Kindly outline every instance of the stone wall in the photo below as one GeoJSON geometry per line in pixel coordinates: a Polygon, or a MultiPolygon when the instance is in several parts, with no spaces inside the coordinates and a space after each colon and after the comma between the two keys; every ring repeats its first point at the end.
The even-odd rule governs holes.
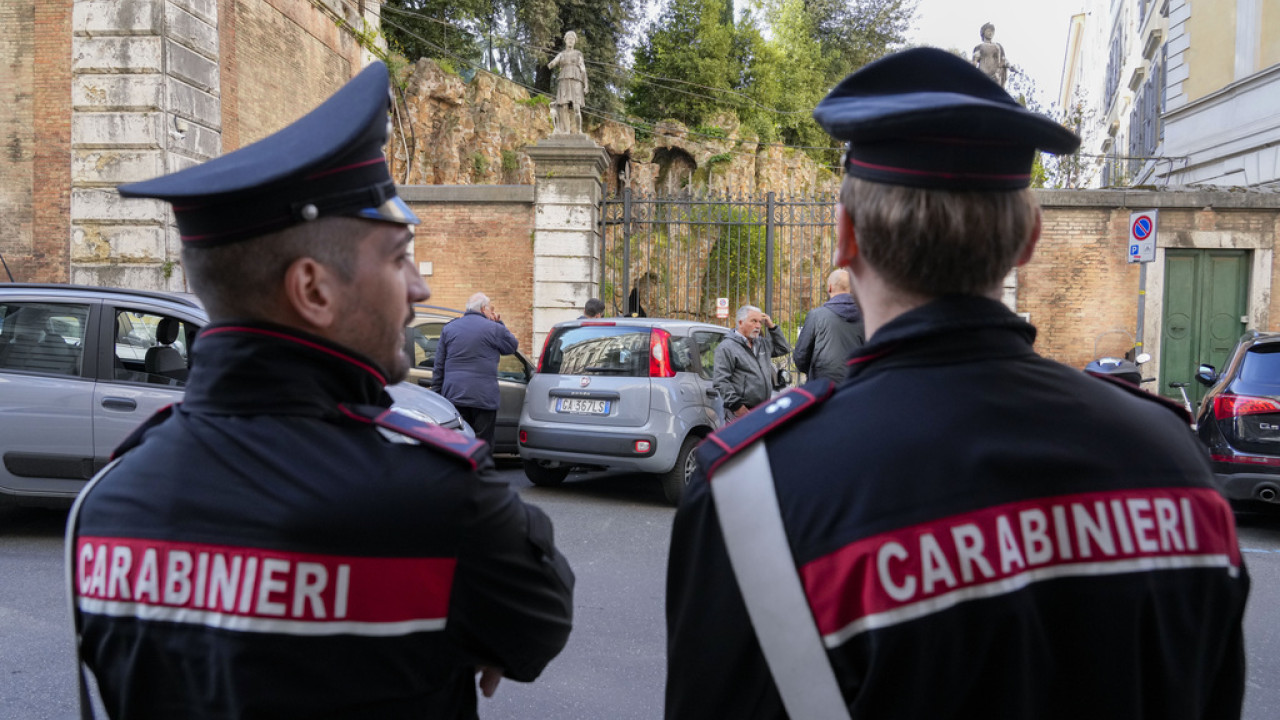
{"type": "Polygon", "coordinates": [[[432,293],[429,304],[461,310],[474,292],[484,292],[493,300],[506,325],[519,339],[521,352],[532,358],[542,349],[533,345],[533,186],[523,185],[475,187],[405,186],[398,191],[422,221],[415,236],[415,256],[432,293]]]}
{"type": "MultiPolygon", "coordinates": [[[[534,167],[525,149],[548,137],[553,130],[548,105],[518,85],[481,71],[469,82],[428,59],[421,59],[403,76],[403,113],[389,152],[395,179],[404,184],[453,185],[488,184],[532,184],[534,167]]],[[[650,137],[638,141],[634,128],[618,122],[587,120],[587,134],[610,154],[610,165],[603,180],[610,193],[629,185],[635,192],[672,194],[690,190],[750,195],[771,191],[802,195],[838,191],[839,177],[801,152],[774,145],[762,145],[740,131],[736,119],[729,115],[711,121],[726,137],[704,138],[675,122],[659,123],[650,137]]]]}

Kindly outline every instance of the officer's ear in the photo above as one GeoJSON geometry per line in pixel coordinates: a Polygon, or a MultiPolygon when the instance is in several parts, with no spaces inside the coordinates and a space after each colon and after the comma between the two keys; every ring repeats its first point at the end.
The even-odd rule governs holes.
{"type": "Polygon", "coordinates": [[[837,256],[835,264],[838,267],[846,267],[858,254],[857,238],[852,218],[849,212],[842,203],[837,203],[836,211],[837,221],[837,256]]]}
{"type": "Polygon", "coordinates": [[[1032,258],[1034,251],[1042,232],[1042,213],[1038,206],[1035,210],[1034,219],[1029,239],[1024,247],[1019,254],[1016,262],[1016,266],[1021,267],[1028,263],[1032,258]]]}
{"type": "Polygon", "coordinates": [[[339,318],[342,284],[335,272],[314,258],[304,256],[297,259],[286,268],[282,290],[283,298],[289,312],[311,328],[305,328],[322,331],[334,325],[339,318]]]}

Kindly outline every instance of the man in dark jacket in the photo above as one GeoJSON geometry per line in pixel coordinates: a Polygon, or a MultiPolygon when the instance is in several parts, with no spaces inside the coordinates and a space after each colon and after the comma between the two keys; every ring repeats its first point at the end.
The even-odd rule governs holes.
{"type": "Polygon", "coordinates": [[[755,306],[745,305],[739,308],[736,317],[736,329],[717,346],[714,356],[713,381],[723,400],[727,422],[740,417],[753,408],[769,399],[773,392],[775,372],[771,359],[790,353],[790,347],[782,333],[769,316],[755,306]]]}
{"type": "Polygon", "coordinates": [[[496,415],[500,405],[500,390],[497,379],[497,370],[501,355],[517,352],[518,340],[505,326],[490,299],[483,293],[475,293],[469,300],[464,315],[445,324],[440,336],[434,361],[432,389],[450,400],[475,431],[476,437],[492,445],[496,426],[496,415]]]}
{"type": "Polygon", "coordinates": [[[830,273],[827,282],[828,301],[821,306],[810,311],[799,335],[793,357],[798,370],[808,375],[809,379],[825,378],[835,382],[843,381],[847,373],[847,362],[853,351],[864,343],[864,328],[859,307],[851,295],[847,271],[837,268],[830,273]]]}
{"type": "Polygon", "coordinates": [[[849,269],[870,338],[850,361],[850,375],[839,387],[820,379],[778,397],[707,438],[674,521],[667,584],[667,719],[1004,718],[1123,720],[1194,720],[1239,717],[1246,675],[1242,623],[1249,584],[1231,513],[1181,407],[1126,383],[1095,378],[1035,354],[1035,330],[1000,302],[1003,277],[1031,257],[1042,223],[1029,184],[1034,151],[1073,152],[1080,140],[1060,124],[1027,110],[970,64],[945,51],[919,47],[873,62],[844,80],[816,107],[815,120],[834,137],[848,142],[837,228],[841,265],[849,269]]]}
{"type": "Polygon", "coordinates": [[[573,575],[553,543],[550,519],[486,472],[492,464],[485,444],[395,412],[383,386],[405,378],[404,330],[414,304],[430,297],[413,258],[413,213],[397,196],[382,153],[388,131],[389,81],[386,67],[375,62],[309,115],[264,140],[199,166],[119,189],[122,195],[171,201],[181,237],[183,269],[213,321],[197,337],[185,400],[146,423],[117,450],[117,458],[85,488],[69,518],[68,536],[73,610],[82,662],[95,677],[107,715],[115,720],[293,718],[477,718],[476,674],[486,697],[503,677],[532,682],[564,646],[571,626],[573,575]]]}

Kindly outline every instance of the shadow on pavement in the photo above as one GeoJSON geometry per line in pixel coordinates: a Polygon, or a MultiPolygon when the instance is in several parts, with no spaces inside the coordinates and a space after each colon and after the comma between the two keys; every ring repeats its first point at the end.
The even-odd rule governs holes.
{"type": "Polygon", "coordinates": [[[649,505],[670,508],[666,500],[659,480],[654,476],[632,473],[630,474],[576,471],[571,473],[562,485],[554,487],[536,488],[537,492],[555,496],[559,498],[576,497],[622,503],[649,505]]]}
{"type": "Polygon", "coordinates": [[[29,537],[63,537],[70,508],[23,507],[14,506],[0,506],[0,535],[21,535],[29,537]]]}

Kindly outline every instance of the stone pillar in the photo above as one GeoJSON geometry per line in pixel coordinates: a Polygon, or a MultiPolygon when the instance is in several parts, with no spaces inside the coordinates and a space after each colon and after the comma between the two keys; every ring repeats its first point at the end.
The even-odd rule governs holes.
{"type": "Polygon", "coordinates": [[[587,299],[598,296],[601,269],[599,216],[603,193],[602,175],[609,162],[608,153],[584,135],[552,135],[525,150],[535,165],[535,194],[533,252],[533,324],[532,353],[539,353],[550,327],[558,322],[578,318],[587,299]]]}
{"type": "Polygon", "coordinates": [[[167,203],[153,200],[122,200],[114,189],[120,184],[143,180],[190,166],[221,154],[221,109],[219,91],[217,0],[76,0],[73,14],[71,218],[71,281],[75,283],[153,289],[183,290],[184,285],[179,264],[180,243],[167,203]]]}

